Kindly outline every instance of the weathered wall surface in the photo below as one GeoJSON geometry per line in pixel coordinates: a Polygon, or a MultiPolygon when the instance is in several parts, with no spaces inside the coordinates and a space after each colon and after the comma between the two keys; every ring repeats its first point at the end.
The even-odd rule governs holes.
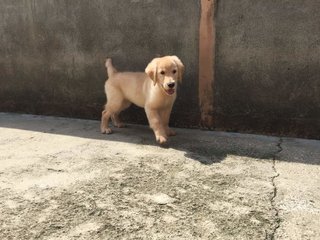
{"type": "MultiPolygon", "coordinates": [[[[89,118],[99,118],[105,99],[103,87],[106,76],[104,62],[106,57],[113,57],[115,66],[121,70],[143,71],[148,62],[155,56],[174,54],[180,57],[186,66],[186,72],[171,119],[172,125],[183,127],[197,127],[200,121],[199,94],[199,74],[198,69],[199,49],[200,0],[101,0],[89,1],[73,0],[27,0],[21,1],[1,0],[0,5],[0,111],[14,111],[41,114],[89,118]]],[[[214,129],[320,138],[320,2],[313,0],[270,1],[256,0],[216,0],[214,23],[216,33],[215,46],[215,58],[213,92],[214,97],[213,124],[214,129]]],[[[122,115],[127,121],[138,123],[147,123],[143,110],[133,107],[122,115]]]]}
{"type": "Polygon", "coordinates": [[[320,138],[320,5],[320,1],[308,0],[275,1],[253,0],[224,0],[218,2],[216,13],[216,22],[217,34],[215,98],[216,108],[216,126],[223,129],[249,130],[281,134],[305,136],[320,138]]]}
{"type": "MultiPolygon", "coordinates": [[[[104,0],[86,1],[50,0],[46,1],[38,0],[13,1],[8,0],[0,1],[0,111],[14,111],[43,114],[90,118],[99,118],[105,101],[104,88],[104,82],[106,78],[104,63],[106,57],[113,57],[115,66],[121,70],[143,71],[150,60],[159,55],[176,55],[180,57],[187,69],[184,79],[183,87],[179,88],[179,96],[172,115],[172,121],[175,125],[186,126],[194,126],[198,123],[197,82],[197,63],[198,59],[197,50],[198,42],[199,2],[191,0],[163,0],[159,1],[147,0],[104,0]]],[[[146,123],[146,119],[143,111],[137,108],[132,108],[124,117],[135,122],[146,123]]]]}

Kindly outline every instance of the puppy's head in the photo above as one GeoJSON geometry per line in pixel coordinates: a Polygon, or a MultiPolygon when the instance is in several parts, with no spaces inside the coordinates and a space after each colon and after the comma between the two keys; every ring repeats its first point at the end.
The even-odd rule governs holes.
{"type": "Polygon", "coordinates": [[[159,84],[162,89],[169,95],[173,95],[175,92],[177,88],[177,83],[182,81],[182,77],[184,70],[184,66],[180,59],[176,56],[164,56],[166,57],[157,58],[153,59],[148,65],[145,70],[149,77],[153,80],[154,84],[154,85],[159,84]]]}

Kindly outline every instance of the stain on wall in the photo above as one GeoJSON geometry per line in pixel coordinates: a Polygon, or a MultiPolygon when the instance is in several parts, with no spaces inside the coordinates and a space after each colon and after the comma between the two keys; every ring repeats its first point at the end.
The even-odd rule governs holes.
{"type": "Polygon", "coordinates": [[[201,127],[206,128],[213,129],[214,125],[214,97],[213,93],[214,89],[215,65],[215,16],[214,18],[215,0],[201,0],[201,11],[199,31],[199,106],[201,115],[200,120],[201,127]]]}

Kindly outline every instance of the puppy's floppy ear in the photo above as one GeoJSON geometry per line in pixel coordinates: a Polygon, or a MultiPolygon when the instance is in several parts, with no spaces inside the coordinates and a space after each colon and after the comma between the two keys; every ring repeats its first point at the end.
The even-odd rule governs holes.
{"type": "Polygon", "coordinates": [[[158,58],[154,58],[148,65],[145,70],[145,71],[149,77],[153,80],[154,84],[155,86],[158,80],[157,73],[157,68],[158,58]]]}
{"type": "Polygon", "coordinates": [[[178,68],[178,81],[181,82],[182,82],[182,76],[184,72],[185,68],[183,64],[180,59],[176,56],[171,56],[172,59],[177,66],[178,68]]]}

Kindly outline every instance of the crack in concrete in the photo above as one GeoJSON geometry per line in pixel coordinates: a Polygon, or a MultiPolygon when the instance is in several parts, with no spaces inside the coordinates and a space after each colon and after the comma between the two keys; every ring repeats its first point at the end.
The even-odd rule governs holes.
{"type": "Polygon", "coordinates": [[[272,166],[272,168],[275,174],[271,179],[271,182],[273,187],[273,191],[271,199],[270,198],[272,208],[275,212],[275,224],[269,237],[267,234],[266,239],[269,239],[274,240],[275,238],[276,231],[278,230],[280,226],[281,220],[279,216],[279,210],[276,206],[275,199],[277,196],[278,191],[277,188],[275,181],[276,178],[280,175],[277,171],[276,167],[276,163],[277,155],[281,153],[283,149],[281,145],[282,145],[283,139],[281,138],[279,138],[279,140],[276,146],[277,146],[278,150],[275,153],[273,157],[272,166]]]}

